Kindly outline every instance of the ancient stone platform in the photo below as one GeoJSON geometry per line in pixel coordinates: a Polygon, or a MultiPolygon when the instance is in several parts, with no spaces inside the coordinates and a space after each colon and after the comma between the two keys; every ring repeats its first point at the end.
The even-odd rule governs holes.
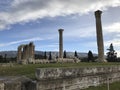
{"type": "Polygon", "coordinates": [[[74,68],[76,67],[70,68],[37,68],[35,73],[36,77],[35,81],[23,76],[17,77],[0,77],[0,90],[80,90],[84,88],[88,88],[90,86],[97,86],[101,84],[105,83],[107,89],[107,85],[106,83],[109,81],[109,83],[115,82],[116,81],[120,81],[120,65],[116,66],[104,66],[98,67],[94,66],[84,67],[74,68]]]}
{"type": "Polygon", "coordinates": [[[107,83],[109,79],[110,84],[111,83],[116,81],[120,81],[120,66],[108,66],[102,67],[103,66],[99,67],[89,67],[73,68],[38,68],[36,71],[36,77],[38,81],[37,82],[37,90],[79,90],[84,88],[88,88],[90,86],[97,86],[104,83],[107,83]]]}
{"type": "Polygon", "coordinates": [[[22,76],[17,77],[13,76],[9,76],[11,77],[0,77],[0,90],[36,90],[36,84],[34,84],[34,82],[30,79],[26,77],[22,76]]]}

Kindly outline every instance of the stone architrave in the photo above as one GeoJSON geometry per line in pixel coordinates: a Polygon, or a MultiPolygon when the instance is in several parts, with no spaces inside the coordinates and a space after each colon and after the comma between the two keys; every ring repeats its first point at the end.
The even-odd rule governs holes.
{"type": "Polygon", "coordinates": [[[102,11],[98,10],[96,11],[95,11],[96,25],[96,29],[97,39],[98,53],[98,62],[106,62],[105,58],[104,57],[104,46],[103,39],[102,28],[101,17],[102,11]]]}
{"type": "Polygon", "coordinates": [[[58,30],[59,32],[59,58],[63,58],[63,33],[64,29],[60,29],[58,30]]]}

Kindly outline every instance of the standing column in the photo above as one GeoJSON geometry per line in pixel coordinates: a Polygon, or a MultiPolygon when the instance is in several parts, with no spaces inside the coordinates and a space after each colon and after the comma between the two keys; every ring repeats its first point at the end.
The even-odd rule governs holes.
{"type": "Polygon", "coordinates": [[[98,61],[101,62],[105,62],[106,61],[104,57],[104,48],[103,37],[102,30],[101,17],[102,11],[98,10],[96,11],[95,11],[96,25],[96,29],[97,39],[98,53],[98,61]]]}
{"type": "Polygon", "coordinates": [[[34,51],[35,46],[34,46],[33,42],[30,42],[29,47],[29,55],[31,59],[34,59],[35,49],[34,51]]]}
{"type": "Polygon", "coordinates": [[[28,61],[30,56],[29,53],[29,45],[26,45],[26,58],[28,61]]]}
{"type": "Polygon", "coordinates": [[[59,32],[59,58],[63,58],[63,33],[64,29],[60,29],[58,30],[59,32]]]}
{"type": "Polygon", "coordinates": [[[24,60],[28,59],[26,57],[27,52],[26,51],[26,45],[24,45],[23,48],[23,60],[24,60]]]}
{"type": "Polygon", "coordinates": [[[35,58],[35,45],[33,43],[32,50],[32,57],[34,61],[35,58]]]}
{"type": "Polygon", "coordinates": [[[21,48],[22,50],[21,46],[18,47],[17,58],[17,62],[19,63],[22,58],[22,53],[21,48]]]}

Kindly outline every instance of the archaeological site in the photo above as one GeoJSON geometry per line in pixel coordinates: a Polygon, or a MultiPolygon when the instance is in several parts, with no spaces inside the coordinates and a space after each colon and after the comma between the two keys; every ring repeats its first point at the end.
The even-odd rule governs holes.
{"type": "MultiPolygon", "coordinates": [[[[57,32],[59,36],[58,41],[59,39],[58,49],[59,47],[58,56],[57,54],[53,60],[51,52],[48,54],[50,54],[49,58],[46,54],[46,51],[45,54],[44,59],[36,59],[35,56],[35,44],[31,41],[30,43],[26,44],[19,45],[17,49],[17,59],[16,63],[14,63],[10,66],[8,67],[14,67],[14,64],[16,64],[17,67],[17,65],[20,67],[30,65],[43,65],[43,67],[37,67],[34,72],[34,75],[32,74],[33,77],[35,74],[35,77],[33,78],[29,78],[23,75],[24,76],[15,76],[1,77],[0,75],[0,90],[79,90],[87,88],[91,86],[95,86],[94,87],[98,86],[102,84],[107,84],[109,89],[109,83],[114,83],[112,82],[120,81],[120,65],[102,66],[91,66],[83,66],[79,67],[75,66],[68,67],[45,67],[44,65],[48,66],[51,64],[61,64],[59,65],[65,64],[67,63],[68,65],[72,63],[74,63],[77,65],[78,63],[82,63],[80,58],[76,56],[78,55],[77,54],[72,58],[65,58],[63,51],[64,51],[64,41],[63,43],[64,38],[63,33],[64,35],[65,31],[64,29],[58,29],[58,32],[57,32]]],[[[92,63],[100,64],[98,63],[103,63],[103,65],[106,63],[108,63],[104,54],[104,42],[102,28],[102,23],[101,19],[102,11],[98,10],[94,12],[96,27],[96,32],[97,46],[98,56],[96,60],[92,63]]],[[[29,73],[26,75],[29,76],[29,73]]],[[[3,73],[5,72],[4,70],[3,73]]]]}

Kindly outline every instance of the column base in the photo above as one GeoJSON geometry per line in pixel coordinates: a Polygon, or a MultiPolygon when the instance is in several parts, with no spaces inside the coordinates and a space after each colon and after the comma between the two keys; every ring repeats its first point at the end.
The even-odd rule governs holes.
{"type": "Polygon", "coordinates": [[[105,59],[98,59],[100,58],[96,59],[95,61],[100,62],[107,62],[107,60],[105,59]]]}
{"type": "Polygon", "coordinates": [[[63,62],[63,58],[58,58],[57,62],[58,61],[59,62],[63,62]]]}

